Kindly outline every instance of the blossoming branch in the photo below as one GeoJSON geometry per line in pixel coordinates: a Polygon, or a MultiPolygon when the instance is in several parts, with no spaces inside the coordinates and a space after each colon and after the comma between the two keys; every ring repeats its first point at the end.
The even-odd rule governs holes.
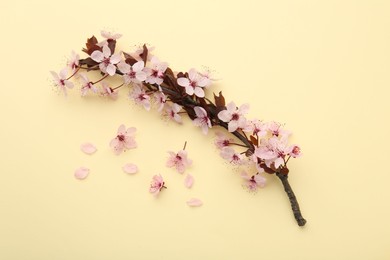
{"type": "MultiPolygon", "coordinates": [[[[59,73],[53,72],[54,84],[66,95],[68,89],[74,88],[74,83],[69,80],[77,77],[81,84],[81,95],[97,94],[103,97],[116,99],[120,89],[129,86],[128,97],[148,111],[154,105],[157,111],[178,124],[182,124],[182,115],[186,114],[192,121],[195,126],[199,127],[204,134],[208,134],[209,129],[217,127],[222,128],[235,137],[236,140],[218,131],[215,144],[220,151],[220,156],[233,165],[240,166],[251,164],[256,171],[250,175],[243,171],[241,175],[246,182],[246,187],[252,192],[265,185],[264,173],[268,173],[279,178],[289,199],[294,216],[299,226],[304,226],[306,222],[301,213],[297,199],[288,181],[289,173],[288,163],[290,159],[301,156],[301,148],[297,145],[290,145],[288,141],[291,133],[283,128],[282,124],[275,122],[264,122],[257,119],[250,119],[246,118],[249,108],[248,103],[238,106],[233,102],[225,103],[225,99],[221,92],[210,99],[206,96],[206,92],[212,84],[213,79],[209,71],[200,72],[193,68],[186,72],[174,72],[166,62],[161,61],[155,56],[151,54],[152,49],[144,45],[131,53],[122,51],[116,53],[116,42],[122,35],[102,31],[103,40],[99,42],[95,36],[90,37],[82,51],[88,56],[84,58],[73,52],[67,64],[67,68],[62,69],[59,73]],[[92,71],[100,72],[101,78],[92,82],[86,74],[92,71]],[[107,80],[113,77],[122,77],[122,83],[113,87],[107,80]]],[[[136,145],[130,137],[128,139],[118,137],[112,141],[111,145],[119,154],[125,147],[129,148],[136,145]]],[[[172,152],[169,166],[177,168],[180,173],[186,165],[178,164],[176,154],[172,152]]],[[[153,192],[157,192],[164,187],[164,183],[158,175],[154,180],[155,184],[153,192]]],[[[134,129],[125,129],[123,125],[118,131],[118,136],[124,136],[134,133],[134,129]]],[[[180,151],[178,155],[185,158],[185,151],[180,151]]]]}

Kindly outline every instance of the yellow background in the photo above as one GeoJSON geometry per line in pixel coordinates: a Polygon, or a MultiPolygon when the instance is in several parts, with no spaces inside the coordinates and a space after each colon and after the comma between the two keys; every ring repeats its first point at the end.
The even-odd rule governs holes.
{"type": "Polygon", "coordinates": [[[0,1],[1,56],[0,201],[0,259],[390,259],[389,159],[390,13],[390,1],[167,1],[0,1]],[[177,71],[205,65],[215,70],[220,79],[211,90],[217,92],[222,90],[227,100],[251,105],[250,117],[283,122],[294,133],[293,141],[301,145],[304,157],[290,162],[290,179],[308,224],[303,228],[298,228],[292,215],[289,203],[279,181],[273,176],[268,176],[268,186],[254,195],[243,190],[238,172],[223,162],[213,144],[213,134],[205,136],[187,120],[182,127],[161,120],[156,111],[147,112],[128,101],[124,90],[116,103],[96,98],[81,98],[76,88],[67,99],[53,91],[49,71],[62,68],[71,50],[81,51],[87,37],[100,34],[100,29],[112,29],[125,35],[118,41],[121,49],[146,42],[156,46],[155,54],[177,71]],[[187,171],[195,177],[196,184],[190,191],[183,186],[183,176],[164,166],[168,150],[180,150],[185,140],[194,165],[187,171]],[[121,123],[137,127],[137,148],[116,157],[107,145],[121,123]],[[150,178],[159,172],[165,177],[168,188],[156,199],[148,193],[150,178]],[[84,181],[74,180],[73,170],[82,165],[91,168],[91,175],[84,181]],[[85,141],[93,142],[100,149],[92,156],[83,155],[78,146],[85,141]],[[138,164],[140,171],[137,175],[129,176],[122,172],[121,166],[129,161],[138,164]],[[202,208],[188,208],[184,202],[191,197],[199,197],[205,202],[202,208]]]}

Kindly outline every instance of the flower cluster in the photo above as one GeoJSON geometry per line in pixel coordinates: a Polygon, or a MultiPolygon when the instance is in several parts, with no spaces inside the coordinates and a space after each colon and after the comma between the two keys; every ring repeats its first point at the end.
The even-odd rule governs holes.
{"type": "MultiPolygon", "coordinates": [[[[265,182],[264,172],[278,176],[286,190],[290,188],[287,182],[287,176],[289,172],[287,165],[289,160],[301,156],[301,150],[299,145],[289,145],[290,132],[284,129],[282,124],[275,122],[266,122],[255,119],[248,119],[249,105],[245,104],[238,106],[233,102],[226,104],[225,99],[221,92],[212,98],[208,98],[205,91],[212,85],[213,78],[209,71],[199,71],[193,68],[185,72],[174,72],[166,62],[161,61],[151,53],[152,48],[144,45],[131,52],[116,52],[116,42],[122,35],[101,31],[103,41],[99,42],[95,36],[89,38],[83,51],[88,55],[81,60],[79,55],[73,52],[68,62],[68,68],[62,69],[59,74],[52,72],[55,85],[66,94],[67,89],[73,88],[73,83],[69,80],[76,75],[80,74],[81,86],[81,95],[99,94],[104,97],[117,98],[119,89],[128,87],[128,97],[146,110],[150,110],[154,106],[164,117],[181,124],[183,114],[187,115],[198,128],[206,135],[210,129],[218,127],[225,129],[235,137],[228,137],[218,132],[215,143],[222,157],[230,163],[237,166],[252,164],[254,170],[253,174],[243,173],[242,177],[247,181],[246,187],[252,191],[264,186],[265,182]],[[102,77],[94,82],[90,81],[86,75],[80,72],[99,71],[102,77]],[[106,80],[112,77],[118,77],[122,79],[120,84],[116,86],[110,86],[106,80]]],[[[136,145],[132,137],[135,129],[126,129],[121,127],[111,145],[117,154],[136,145]]],[[[181,173],[191,164],[184,150],[175,153],[171,152],[167,166],[174,167],[181,173]]],[[[157,193],[165,186],[161,178],[156,176],[152,184],[153,193],[157,193]]],[[[293,211],[299,225],[306,223],[299,212],[293,211]]],[[[299,209],[297,201],[291,201],[294,210],[299,209]]]]}

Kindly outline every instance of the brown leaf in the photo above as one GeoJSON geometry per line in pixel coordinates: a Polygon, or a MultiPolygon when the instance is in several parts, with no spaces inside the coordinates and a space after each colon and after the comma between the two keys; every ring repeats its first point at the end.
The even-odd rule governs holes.
{"type": "Polygon", "coordinates": [[[289,169],[287,168],[282,168],[280,171],[281,174],[287,175],[289,173],[289,169]]]}
{"type": "Polygon", "coordinates": [[[258,139],[252,135],[251,134],[250,139],[253,145],[254,144],[256,146],[258,146],[258,139]]]}
{"type": "Polygon", "coordinates": [[[144,44],[143,47],[143,52],[139,55],[144,62],[145,66],[146,65],[148,54],[148,47],[147,49],[146,44],[144,44]]]}
{"type": "Polygon", "coordinates": [[[86,48],[84,48],[81,50],[89,55],[90,55],[96,50],[100,50],[101,52],[102,48],[98,46],[97,45],[98,42],[95,36],[91,36],[93,37],[87,39],[86,48]]]}
{"type": "Polygon", "coordinates": [[[112,55],[113,53],[114,55],[116,44],[116,40],[110,39],[107,40],[107,41],[109,49],[110,49],[112,55]]]}
{"type": "Polygon", "coordinates": [[[214,94],[215,103],[217,107],[221,107],[225,108],[225,99],[223,95],[222,96],[222,91],[220,91],[218,96],[214,94]]]}

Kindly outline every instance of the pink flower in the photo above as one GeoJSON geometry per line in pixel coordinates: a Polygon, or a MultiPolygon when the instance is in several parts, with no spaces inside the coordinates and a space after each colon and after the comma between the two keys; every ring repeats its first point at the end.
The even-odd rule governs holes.
{"type": "Polygon", "coordinates": [[[202,132],[205,134],[209,133],[208,132],[208,128],[210,128],[212,127],[211,122],[208,116],[207,117],[207,112],[201,107],[198,106],[193,108],[196,114],[197,118],[194,119],[193,122],[195,126],[198,126],[202,128],[202,132]]]}
{"type": "Polygon", "coordinates": [[[259,120],[255,119],[253,120],[249,120],[248,119],[247,124],[243,129],[244,132],[252,133],[254,135],[258,136],[259,138],[263,137],[267,135],[267,129],[268,131],[267,124],[266,124],[259,120]]]}
{"type": "Polygon", "coordinates": [[[171,104],[173,105],[167,105],[166,108],[166,112],[168,116],[170,119],[175,121],[180,124],[182,123],[182,119],[180,115],[178,114],[179,112],[182,108],[181,106],[175,103],[171,104]]]}
{"type": "Polygon", "coordinates": [[[115,33],[106,31],[105,30],[101,30],[101,36],[107,39],[116,40],[122,37],[122,34],[115,33]]]}
{"type": "Polygon", "coordinates": [[[229,146],[230,143],[234,142],[234,139],[228,137],[222,133],[220,132],[218,132],[216,133],[217,137],[215,141],[215,145],[216,145],[218,149],[221,149],[225,147],[229,146]]]}
{"type": "Polygon", "coordinates": [[[122,152],[126,149],[132,149],[137,147],[136,141],[135,141],[134,137],[136,130],[137,129],[133,127],[126,129],[125,125],[122,124],[118,129],[117,134],[117,136],[113,139],[112,139],[110,143],[110,147],[114,150],[115,154],[119,155],[122,152]]]}
{"type": "Polygon", "coordinates": [[[272,135],[277,137],[282,136],[289,136],[291,133],[289,131],[282,129],[282,125],[280,123],[272,121],[274,122],[268,122],[268,129],[269,131],[272,135]]]}
{"type": "Polygon", "coordinates": [[[114,75],[116,71],[116,67],[115,64],[119,63],[121,59],[120,55],[118,54],[114,54],[112,55],[111,51],[107,44],[106,43],[103,47],[103,51],[102,52],[97,50],[95,51],[91,54],[91,58],[95,61],[99,63],[99,67],[102,72],[105,73],[109,74],[110,76],[114,75]]]}
{"type": "Polygon", "coordinates": [[[139,86],[137,85],[133,87],[133,91],[129,94],[129,98],[132,98],[137,104],[141,105],[148,111],[149,111],[151,107],[150,100],[150,96],[146,94],[145,90],[139,86]]]}
{"type": "Polygon", "coordinates": [[[292,151],[291,151],[289,155],[290,155],[294,158],[300,157],[302,155],[300,147],[296,145],[293,145],[292,151]]]}
{"type": "Polygon", "coordinates": [[[80,74],[81,86],[81,96],[86,96],[89,91],[92,91],[93,93],[97,93],[98,89],[95,86],[89,79],[86,74],[82,73],[84,74],[80,74]]]}
{"type": "Polygon", "coordinates": [[[167,167],[175,167],[178,172],[182,174],[188,166],[189,167],[192,163],[192,161],[191,160],[187,158],[187,153],[185,150],[181,150],[177,153],[176,153],[169,151],[170,156],[167,161],[166,164],[167,167]]]}
{"type": "Polygon", "coordinates": [[[270,167],[273,162],[276,169],[285,163],[285,157],[291,153],[294,147],[292,146],[288,146],[287,141],[287,137],[279,138],[275,136],[267,140],[263,139],[260,144],[259,147],[255,148],[255,155],[259,158],[265,161],[267,167],[270,167]]]}
{"type": "Polygon", "coordinates": [[[166,101],[166,97],[164,93],[162,91],[160,86],[159,91],[154,92],[154,98],[156,103],[158,107],[158,112],[161,112],[163,109],[165,105],[166,101]]]}
{"type": "Polygon", "coordinates": [[[244,156],[236,152],[235,151],[233,148],[229,147],[225,147],[223,148],[222,148],[220,153],[221,157],[233,164],[238,165],[242,165],[244,162],[243,157],[244,156]]]}
{"type": "Polygon", "coordinates": [[[157,196],[162,189],[165,188],[165,183],[162,176],[160,175],[154,175],[152,181],[150,185],[149,192],[153,194],[155,196],[157,196]]]}
{"type": "Polygon", "coordinates": [[[68,59],[67,64],[68,68],[70,68],[72,72],[76,72],[75,71],[79,66],[79,62],[80,58],[79,54],[78,54],[73,51],[72,50],[70,58],[68,59]]]}
{"type": "Polygon", "coordinates": [[[105,97],[108,97],[114,100],[116,100],[118,98],[118,94],[115,90],[111,88],[107,82],[103,81],[101,84],[103,89],[102,88],[102,92],[100,94],[105,97]]]}
{"type": "Polygon", "coordinates": [[[227,109],[222,111],[218,113],[218,118],[224,122],[228,122],[228,130],[229,132],[233,132],[237,130],[239,128],[245,128],[246,124],[246,120],[244,116],[244,114],[248,113],[249,108],[249,104],[244,104],[238,108],[236,106],[234,102],[230,102],[227,106],[227,109]]]}
{"type": "Polygon", "coordinates": [[[151,60],[152,66],[151,64],[151,68],[145,68],[146,74],[147,72],[147,77],[146,82],[152,84],[157,84],[159,85],[163,83],[164,75],[164,73],[168,67],[168,64],[165,62],[160,62],[158,58],[157,57],[153,57],[151,60]]]}
{"type": "Polygon", "coordinates": [[[147,76],[145,72],[143,71],[144,67],[144,63],[143,61],[139,61],[132,65],[132,66],[123,61],[117,65],[119,70],[124,74],[123,76],[125,84],[136,83],[134,84],[139,84],[144,81],[145,81],[147,76]]]}
{"type": "Polygon", "coordinates": [[[65,96],[67,95],[67,91],[66,88],[68,88],[70,89],[74,87],[74,84],[70,81],[68,80],[67,76],[68,68],[64,68],[57,74],[56,72],[52,71],[50,71],[54,79],[54,85],[56,86],[63,91],[65,96]]]}
{"type": "Polygon", "coordinates": [[[182,77],[177,79],[177,83],[181,86],[185,88],[185,90],[188,95],[192,95],[194,94],[199,97],[201,97],[201,98],[205,96],[204,90],[202,88],[206,86],[208,82],[208,79],[202,76],[194,69],[190,69],[188,73],[188,78],[182,77]]]}
{"type": "Polygon", "coordinates": [[[266,178],[263,176],[259,174],[257,174],[250,176],[245,172],[245,171],[241,173],[241,176],[245,181],[244,187],[248,189],[251,192],[256,192],[258,188],[258,187],[262,188],[265,186],[266,182],[266,178]]]}

